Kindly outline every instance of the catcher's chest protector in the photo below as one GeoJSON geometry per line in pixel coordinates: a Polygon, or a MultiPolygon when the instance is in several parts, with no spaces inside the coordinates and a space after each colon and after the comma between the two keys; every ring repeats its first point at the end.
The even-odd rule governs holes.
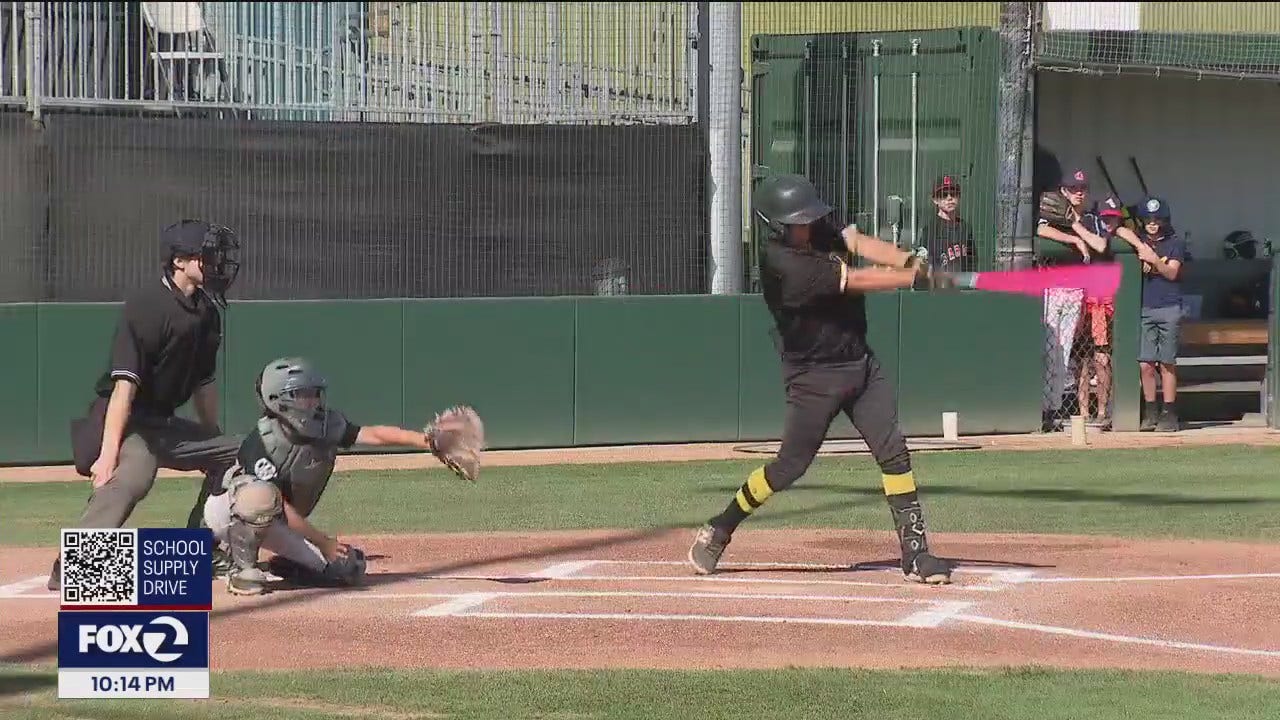
{"type": "MultiPolygon", "coordinates": [[[[276,419],[262,416],[258,422],[255,433],[260,440],[260,458],[243,458],[241,464],[260,478],[278,484],[285,496],[299,513],[306,516],[314,510],[334,469],[336,461],[336,444],[328,442],[327,438],[310,444],[296,444],[290,441],[276,419]],[[274,477],[262,477],[271,473],[274,477]]],[[[345,421],[333,413],[329,424],[345,426],[345,421]]],[[[245,446],[254,447],[259,443],[247,442],[245,446]]],[[[337,428],[340,434],[345,427],[337,428]]]]}

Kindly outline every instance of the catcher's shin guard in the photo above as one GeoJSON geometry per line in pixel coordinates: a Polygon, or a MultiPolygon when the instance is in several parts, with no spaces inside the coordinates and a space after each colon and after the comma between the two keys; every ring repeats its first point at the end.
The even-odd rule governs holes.
{"type": "Polygon", "coordinates": [[[233,519],[227,531],[231,560],[231,566],[226,575],[228,592],[239,595],[256,595],[265,593],[268,577],[256,566],[260,544],[260,530],[249,525],[238,519],[233,519]]]}
{"type": "Polygon", "coordinates": [[[883,475],[886,496],[894,523],[894,527],[900,543],[902,571],[906,579],[929,584],[945,584],[950,582],[950,564],[930,554],[923,512],[911,474],[907,472],[901,475],[883,475]]]}

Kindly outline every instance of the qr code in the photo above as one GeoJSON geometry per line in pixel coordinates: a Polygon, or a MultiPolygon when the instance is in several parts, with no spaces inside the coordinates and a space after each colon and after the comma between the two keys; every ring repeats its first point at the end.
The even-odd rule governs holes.
{"type": "Polygon", "coordinates": [[[136,605],[138,593],[138,566],[137,549],[138,541],[136,529],[76,529],[62,531],[62,603],[74,604],[136,605]]]}

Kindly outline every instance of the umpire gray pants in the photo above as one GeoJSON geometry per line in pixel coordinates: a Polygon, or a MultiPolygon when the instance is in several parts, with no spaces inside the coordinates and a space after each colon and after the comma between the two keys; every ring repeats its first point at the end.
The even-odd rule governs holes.
{"type": "Polygon", "coordinates": [[[203,425],[183,418],[131,420],[125,431],[115,470],[107,483],[93,490],[77,526],[84,528],[117,528],[123,526],[136,506],[150,492],[160,467],[182,471],[201,471],[205,474],[198,497],[188,519],[188,527],[198,527],[210,486],[221,482],[222,477],[235,461],[241,438],[234,436],[220,435],[203,425]]]}

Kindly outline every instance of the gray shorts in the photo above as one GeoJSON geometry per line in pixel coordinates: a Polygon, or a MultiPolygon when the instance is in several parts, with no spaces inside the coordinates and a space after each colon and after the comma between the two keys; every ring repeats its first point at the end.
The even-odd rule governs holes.
{"type": "Polygon", "coordinates": [[[1182,309],[1181,304],[1157,308],[1143,308],[1141,314],[1141,332],[1138,362],[1157,362],[1170,365],[1175,365],[1178,352],[1180,322],[1182,318],[1182,309]]]}

